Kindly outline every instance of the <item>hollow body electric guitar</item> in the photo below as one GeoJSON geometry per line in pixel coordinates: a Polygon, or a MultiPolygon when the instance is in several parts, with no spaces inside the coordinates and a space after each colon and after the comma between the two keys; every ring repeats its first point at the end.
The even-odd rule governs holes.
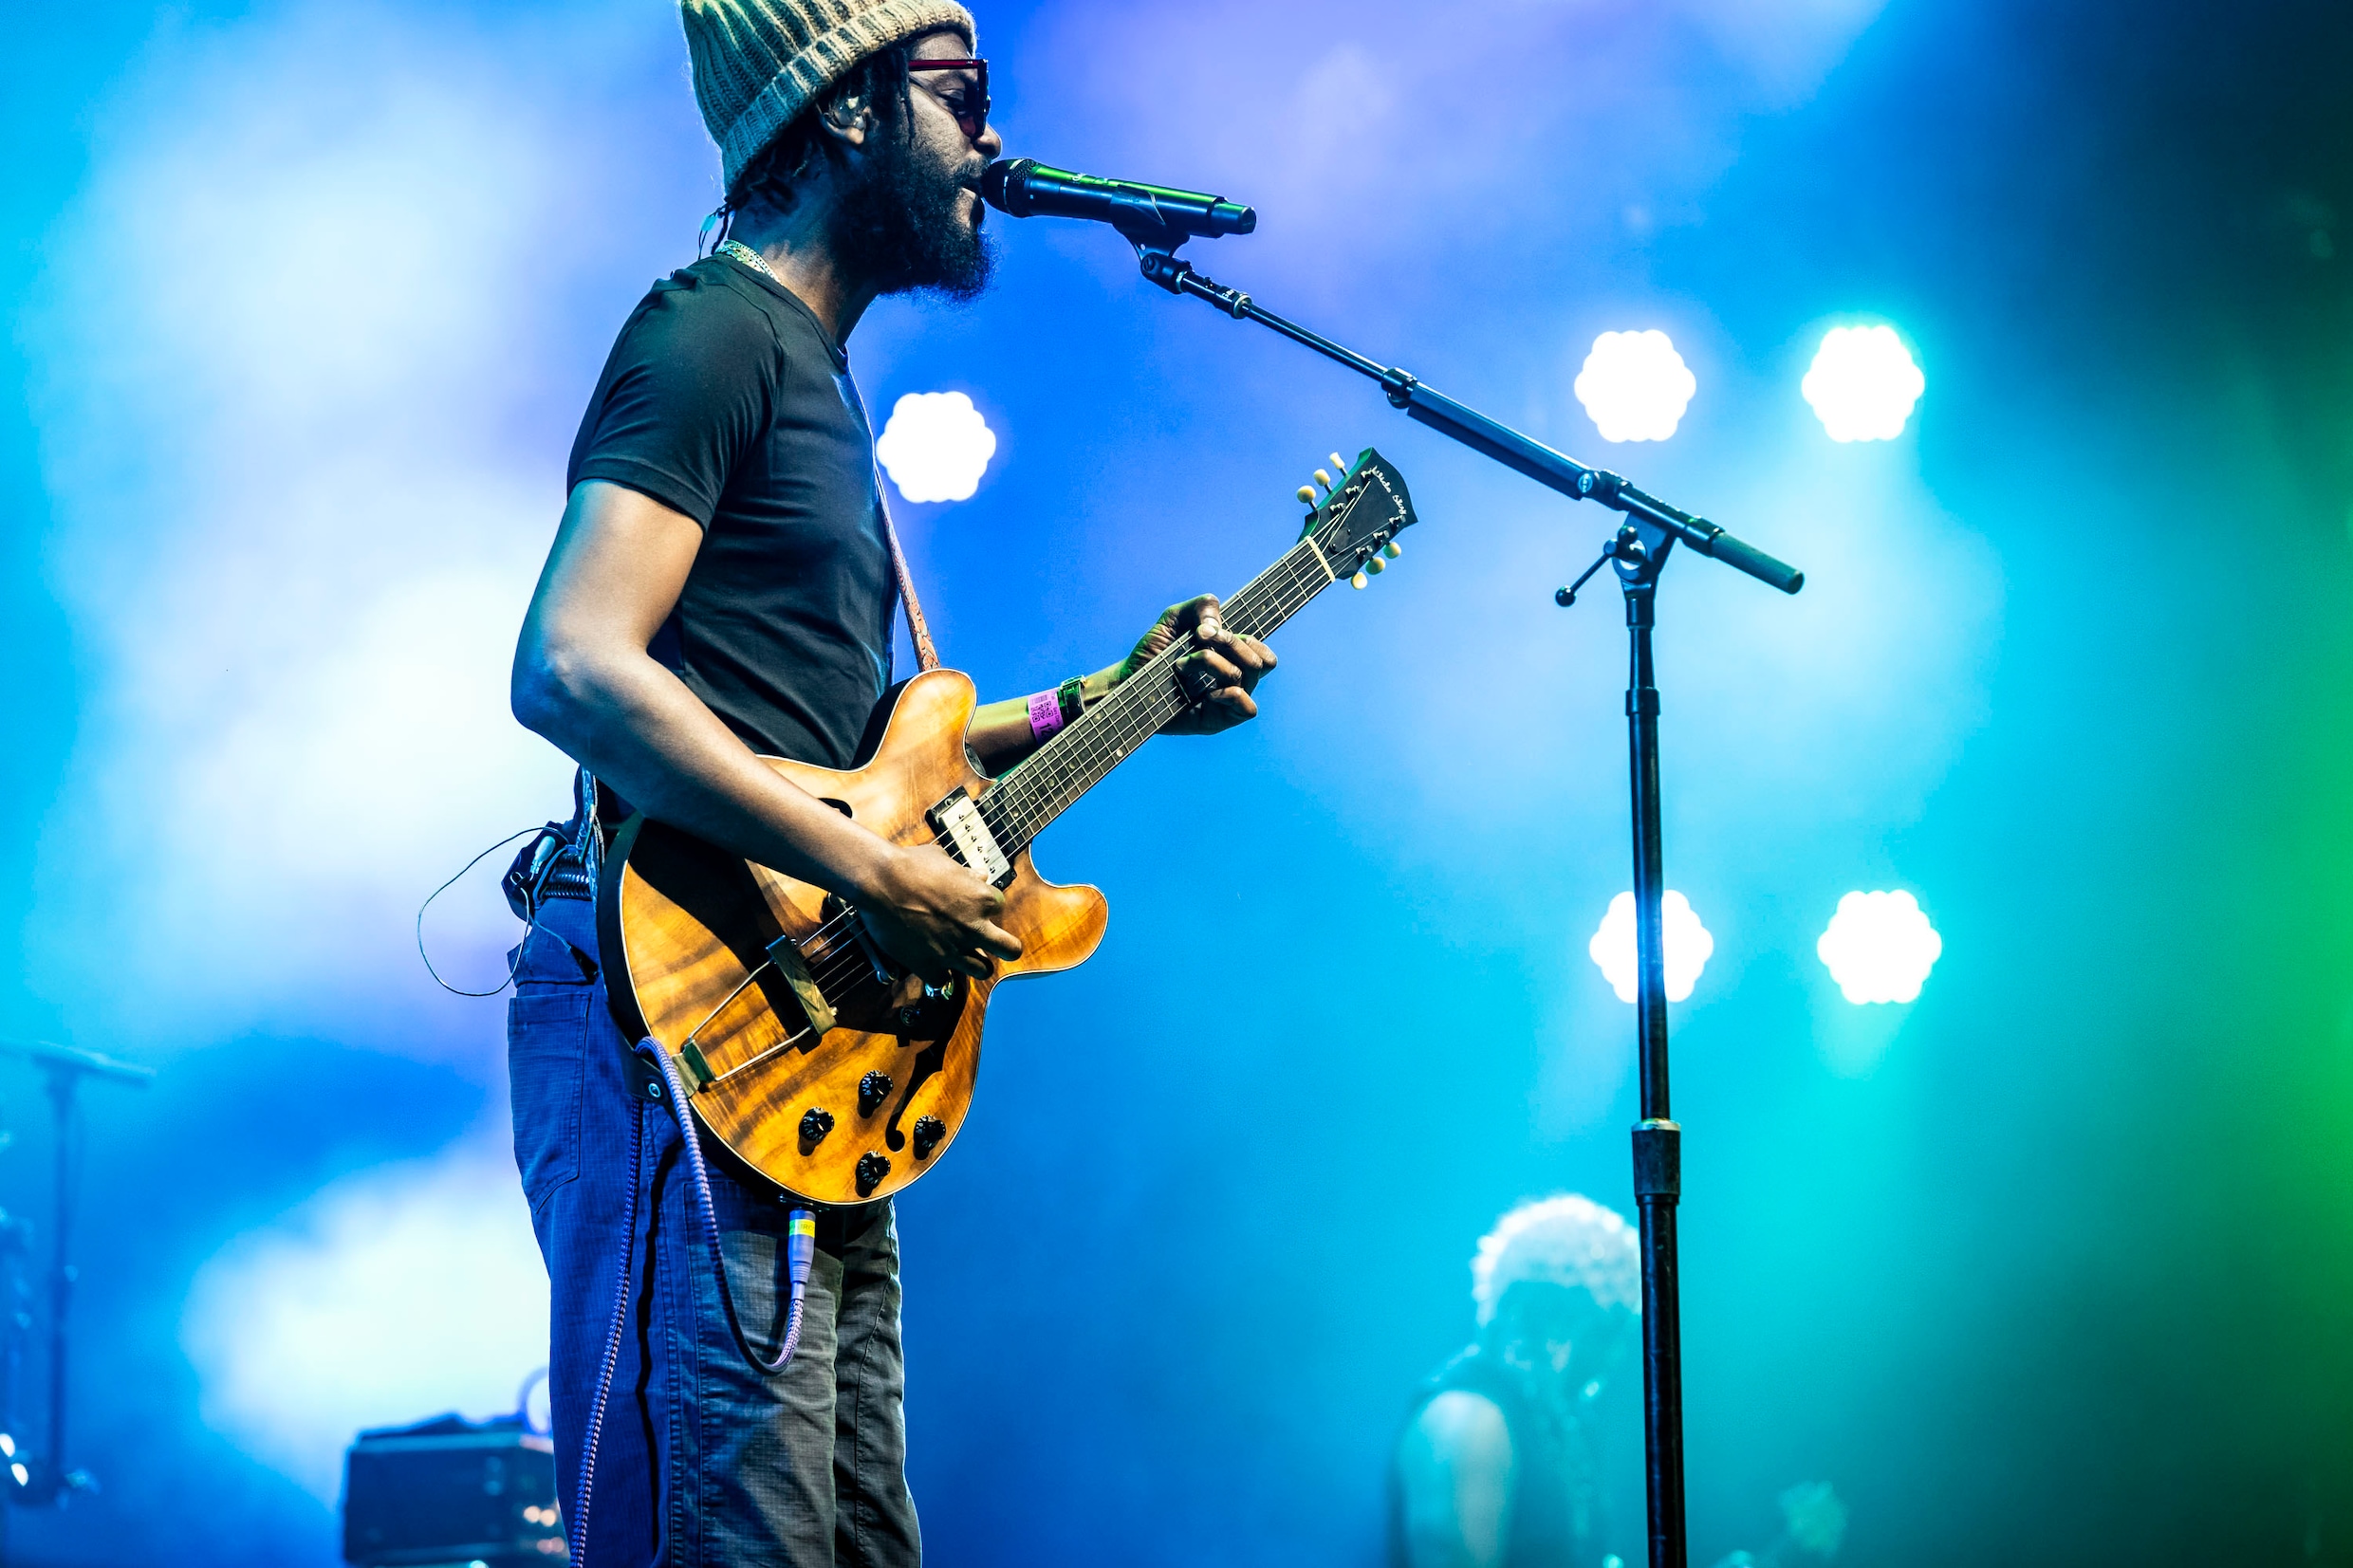
{"type": "MultiPolygon", "coordinates": [[[[992,781],[974,770],[964,741],[976,698],[969,677],[943,668],[915,676],[899,694],[871,762],[850,772],[766,758],[779,773],[896,844],[936,843],[1005,892],[999,924],[1022,941],[1025,952],[986,977],[931,986],[902,971],[875,946],[856,912],[818,888],[733,857],[681,831],[634,816],[620,828],[606,856],[599,904],[601,946],[615,1020],[632,1037],[649,1036],[673,1057],[698,1119],[743,1160],[787,1192],[824,1206],[873,1200],[901,1190],[932,1167],[960,1129],[973,1098],[987,1005],[998,982],[1073,968],[1093,954],[1106,927],[1107,902],[1095,887],[1051,885],[1034,873],[1029,845],[1043,828],[1194,702],[1176,665],[1195,645],[1189,634],[1151,659],[1006,774],[992,781]]],[[[1402,478],[1368,448],[1308,517],[1298,543],[1222,605],[1227,629],[1263,639],[1328,586],[1381,570],[1415,516],[1402,478]]]]}

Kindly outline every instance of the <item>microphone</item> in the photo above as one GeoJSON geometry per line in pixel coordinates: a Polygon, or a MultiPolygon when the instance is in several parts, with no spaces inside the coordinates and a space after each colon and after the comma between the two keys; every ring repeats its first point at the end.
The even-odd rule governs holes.
{"type": "Polygon", "coordinates": [[[1017,218],[1044,215],[1087,219],[1111,224],[1133,242],[1184,236],[1213,237],[1253,232],[1257,219],[1253,209],[1211,194],[1094,176],[1042,165],[1030,157],[992,162],[981,175],[980,194],[990,205],[1017,218]]]}

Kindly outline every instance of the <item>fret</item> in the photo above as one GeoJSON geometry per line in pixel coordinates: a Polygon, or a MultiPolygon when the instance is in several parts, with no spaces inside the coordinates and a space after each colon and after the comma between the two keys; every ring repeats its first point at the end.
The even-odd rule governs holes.
{"type": "MultiPolygon", "coordinates": [[[[1176,640],[1003,777],[981,798],[980,808],[999,847],[1012,856],[1136,749],[1189,708],[1175,666],[1198,646],[1190,633],[1176,640]]],[[[1310,534],[1221,605],[1224,625],[1232,632],[1263,640],[1338,578],[1310,534]]]]}

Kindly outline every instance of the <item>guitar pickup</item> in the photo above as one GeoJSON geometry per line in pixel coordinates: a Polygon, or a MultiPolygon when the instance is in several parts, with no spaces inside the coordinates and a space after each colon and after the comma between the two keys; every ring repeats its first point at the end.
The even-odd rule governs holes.
{"type": "Polygon", "coordinates": [[[818,986],[797,943],[788,935],[783,935],[768,946],[767,956],[796,998],[815,1033],[821,1037],[836,1026],[836,1015],[818,986]]]}
{"type": "Polygon", "coordinates": [[[936,829],[946,834],[958,858],[969,867],[982,871],[992,884],[1002,889],[1013,880],[1012,867],[996,841],[975,802],[961,786],[926,814],[936,829]]]}

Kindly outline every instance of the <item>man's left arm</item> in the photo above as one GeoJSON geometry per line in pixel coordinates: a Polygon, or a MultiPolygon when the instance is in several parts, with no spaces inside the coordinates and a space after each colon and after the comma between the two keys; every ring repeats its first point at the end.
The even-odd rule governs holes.
{"type": "MultiPolygon", "coordinates": [[[[1090,706],[1188,632],[1199,645],[1177,665],[1183,679],[1208,693],[1171,724],[1163,733],[1216,733],[1255,717],[1254,687],[1276,665],[1275,655],[1262,641],[1226,630],[1215,595],[1202,595],[1167,609],[1123,659],[1082,678],[1082,701],[1090,706]]],[[[990,775],[1001,774],[1028,755],[1040,743],[1032,731],[1027,699],[1013,698],[988,704],[976,710],[967,740],[990,775]]]]}

